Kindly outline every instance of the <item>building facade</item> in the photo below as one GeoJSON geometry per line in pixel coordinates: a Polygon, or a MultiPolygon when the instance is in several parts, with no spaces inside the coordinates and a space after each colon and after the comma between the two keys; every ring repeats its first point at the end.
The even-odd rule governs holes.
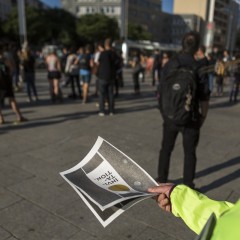
{"type": "Polygon", "coordinates": [[[197,32],[203,33],[204,31],[204,25],[201,17],[194,14],[175,14],[173,15],[172,16],[172,20],[171,31],[172,43],[177,44],[181,44],[182,39],[185,34],[190,31],[199,31],[197,32]]]}
{"type": "Polygon", "coordinates": [[[236,40],[232,39],[237,37],[232,34],[237,32],[237,21],[239,14],[239,5],[233,0],[179,0],[174,0],[174,6],[173,10],[174,14],[194,14],[200,17],[202,24],[203,24],[201,33],[203,40],[206,46],[210,49],[214,46],[221,48],[231,49],[235,49],[235,41],[236,40]]]}
{"type": "Polygon", "coordinates": [[[6,19],[12,8],[12,3],[11,1],[1,0],[0,1],[0,19],[2,20],[6,20],[6,19]]]}
{"type": "Polygon", "coordinates": [[[146,30],[150,32],[153,36],[153,40],[159,40],[159,34],[157,29],[157,25],[159,25],[158,18],[159,14],[161,14],[162,5],[160,0],[61,0],[62,6],[66,11],[68,11],[77,17],[80,17],[87,14],[93,14],[98,13],[107,15],[107,16],[116,18],[118,22],[120,30],[120,36],[126,38],[128,34],[127,31],[127,27],[129,23],[139,24],[146,30]]]}

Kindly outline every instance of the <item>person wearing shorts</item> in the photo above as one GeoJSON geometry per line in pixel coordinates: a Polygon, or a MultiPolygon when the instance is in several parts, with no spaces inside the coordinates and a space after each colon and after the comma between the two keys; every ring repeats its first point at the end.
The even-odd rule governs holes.
{"type": "Polygon", "coordinates": [[[46,57],[46,61],[48,72],[48,78],[50,86],[50,93],[52,102],[54,102],[57,100],[62,101],[62,95],[61,90],[59,85],[59,81],[61,78],[61,70],[60,61],[57,55],[55,50],[52,50],[48,56],[46,57]]]}

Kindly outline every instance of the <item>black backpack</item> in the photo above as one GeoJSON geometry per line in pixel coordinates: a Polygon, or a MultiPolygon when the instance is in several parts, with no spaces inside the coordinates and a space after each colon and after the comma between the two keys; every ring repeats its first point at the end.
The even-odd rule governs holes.
{"type": "Polygon", "coordinates": [[[186,125],[192,121],[196,120],[195,111],[196,92],[197,86],[196,79],[197,73],[195,69],[190,67],[182,66],[178,59],[177,60],[178,64],[167,74],[165,78],[161,80],[159,91],[160,96],[159,99],[159,104],[160,110],[164,119],[169,121],[177,125],[183,126],[186,125]]]}

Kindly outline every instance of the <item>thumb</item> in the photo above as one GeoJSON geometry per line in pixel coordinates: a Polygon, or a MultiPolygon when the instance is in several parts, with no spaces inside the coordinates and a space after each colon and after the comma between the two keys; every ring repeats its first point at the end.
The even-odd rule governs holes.
{"type": "Polygon", "coordinates": [[[165,183],[167,184],[161,184],[158,186],[153,187],[149,188],[148,187],[148,192],[153,193],[161,194],[162,193],[166,194],[167,197],[169,197],[170,192],[174,185],[175,184],[169,183],[165,183]]]}

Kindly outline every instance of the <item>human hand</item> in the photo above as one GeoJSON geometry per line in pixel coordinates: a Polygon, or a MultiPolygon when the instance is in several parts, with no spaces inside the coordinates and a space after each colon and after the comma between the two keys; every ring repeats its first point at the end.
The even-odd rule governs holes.
{"type": "Polygon", "coordinates": [[[159,186],[153,187],[148,189],[148,192],[153,193],[157,193],[157,196],[155,198],[160,208],[168,212],[171,212],[171,205],[170,196],[171,192],[175,185],[171,183],[167,183],[163,184],[159,184],[159,186]]]}

